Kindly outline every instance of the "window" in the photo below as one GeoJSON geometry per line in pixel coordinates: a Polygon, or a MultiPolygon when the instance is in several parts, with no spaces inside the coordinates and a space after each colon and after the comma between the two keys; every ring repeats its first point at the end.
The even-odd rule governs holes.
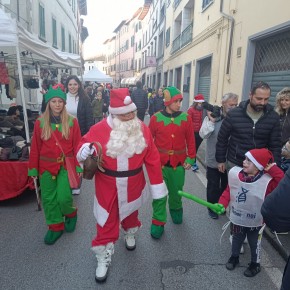
{"type": "Polygon", "coordinates": [[[39,5],[39,35],[40,39],[46,40],[45,39],[45,12],[44,8],[40,3],[39,5]]]}
{"type": "Polygon", "coordinates": [[[61,43],[62,43],[61,47],[62,51],[65,51],[65,30],[63,26],[61,28],[61,43]]]}
{"type": "Polygon", "coordinates": [[[131,38],[131,47],[133,47],[135,42],[135,37],[133,35],[131,38]]]}
{"type": "Polygon", "coordinates": [[[75,0],[72,0],[72,10],[74,14],[75,16],[76,14],[76,5],[75,0]]]}
{"type": "Polygon", "coordinates": [[[52,27],[53,39],[52,43],[53,47],[57,48],[57,28],[56,19],[54,18],[52,18],[52,27]]]}
{"type": "Polygon", "coordinates": [[[213,3],[213,0],[202,0],[202,9],[206,9],[209,5],[213,3]]]}
{"type": "Polygon", "coordinates": [[[168,47],[170,44],[170,28],[168,28],[166,32],[166,38],[165,36],[166,40],[165,38],[166,43],[166,47],[168,47]]]}
{"type": "Polygon", "coordinates": [[[72,38],[70,33],[69,36],[69,53],[72,53],[72,38]]]}

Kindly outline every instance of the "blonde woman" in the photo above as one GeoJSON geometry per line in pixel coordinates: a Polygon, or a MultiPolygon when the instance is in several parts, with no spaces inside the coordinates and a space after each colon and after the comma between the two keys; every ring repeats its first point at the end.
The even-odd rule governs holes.
{"type": "Polygon", "coordinates": [[[282,146],[286,144],[290,137],[290,117],[289,113],[290,103],[290,87],[285,87],[277,94],[276,99],[276,105],[275,109],[278,114],[279,114],[280,118],[281,129],[282,139],[282,146]]]}
{"type": "MultiPolygon", "coordinates": [[[[77,220],[77,209],[73,205],[73,200],[64,156],[75,156],[77,147],[81,137],[80,130],[77,119],[67,113],[65,105],[66,103],[66,94],[61,89],[59,85],[54,86],[56,87],[51,87],[45,95],[46,108],[42,116],[37,119],[35,123],[29,161],[29,170],[28,175],[35,178],[39,176],[41,191],[42,204],[44,211],[45,217],[48,227],[48,231],[44,238],[44,242],[49,245],[53,244],[62,236],[64,229],[68,232],[74,232],[77,220]]],[[[76,171],[80,172],[82,171],[75,158],[76,171]]]]}

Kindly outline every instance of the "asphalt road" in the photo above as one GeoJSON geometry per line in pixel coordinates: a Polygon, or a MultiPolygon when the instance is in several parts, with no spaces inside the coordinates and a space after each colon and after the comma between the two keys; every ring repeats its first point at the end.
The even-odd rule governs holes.
{"type": "MultiPolygon", "coordinates": [[[[240,266],[233,271],[229,271],[224,267],[230,255],[229,231],[227,231],[220,242],[222,227],[227,221],[227,217],[223,216],[218,220],[213,220],[208,217],[206,209],[190,200],[184,199],[184,222],[180,225],[173,224],[169,216],[163,237],[159,240],[152,239],[150,235],[150,227],[152,210],[150,200],[140,209],[140,216],[143,226],[138,233],[137,240],[137,247],[135,251],[129,251],[125,249],[122,232],[116,244],[109,275],[106,283],[98,284],[93,280],[97,261],[90,249],[91,239],[95,233],[95,223],[92,211],[93,207],[93,181],[83,181],[81,196],[73,197],[79,209],[79,218],[75,233],[65,233],[53,246],[44,245],[43,238],[47,230],[44,220],[43,212],[37,211],[34,192],[26,192],[17,198],[6,201],[0,203],[0,289],[8,290],[13,289],[29,290],[48,289],[60,290],[73,289],[116,289],[120,290],[147,289],[177,289],[232,290],[239,289],[248,290],[257,289],[270,290],[279,289],[285,262],[265,238],[262,242],[262,271],[255,278],[247,278],[242,274],[250,260],[248,244],[245,248],[245,254],[240,256],[240,266]]],[[[184,190],[205,198],[205,182],[204,169],[200,168],[199,173],[187,172],[184,190]]]]}

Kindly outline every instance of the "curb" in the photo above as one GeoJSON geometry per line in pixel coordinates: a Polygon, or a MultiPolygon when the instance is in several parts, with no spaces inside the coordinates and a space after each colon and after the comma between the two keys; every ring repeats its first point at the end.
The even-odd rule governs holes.
{"type": "Polygon", "coordinates": [[[270,243],[278,252],[287,263],[289,252],[285,249],[283,245],[280,244],[276,237],[271,231],[268,227],[265,227],[264,231],[266,239],[270,242],[270,243]]]}

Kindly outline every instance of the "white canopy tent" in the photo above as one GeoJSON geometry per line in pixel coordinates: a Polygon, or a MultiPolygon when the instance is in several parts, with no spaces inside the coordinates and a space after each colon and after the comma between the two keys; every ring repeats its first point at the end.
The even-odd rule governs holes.
{"type": "Polygon", "coordinates": [[[82,77],[83,81],[92,81],[104,83],[110,83],[114,80],[111,77],[101,72],[98,68],[94,67],[92,69],[84,73],[82,77]]]}
{"type": "Polygon", "coordinates": [[[23,78],[21,60],[20,50],[26,50],[44,60],[49,61],[63,65],[67,67],[81,67],[80,56],[69,53],[63,52],[52,48],[43,42],[38,39],[38,37],[28,32],[24,28],[8,15],[0,8],[0,51],[6,54],[11,54],[11,51],[16,50],[17,69],[18,69],[20,88],[20,92],[23,109],[25,128],[26,139],[28,143],[30,140],[28,122],[24,92],[23,78]]]}

